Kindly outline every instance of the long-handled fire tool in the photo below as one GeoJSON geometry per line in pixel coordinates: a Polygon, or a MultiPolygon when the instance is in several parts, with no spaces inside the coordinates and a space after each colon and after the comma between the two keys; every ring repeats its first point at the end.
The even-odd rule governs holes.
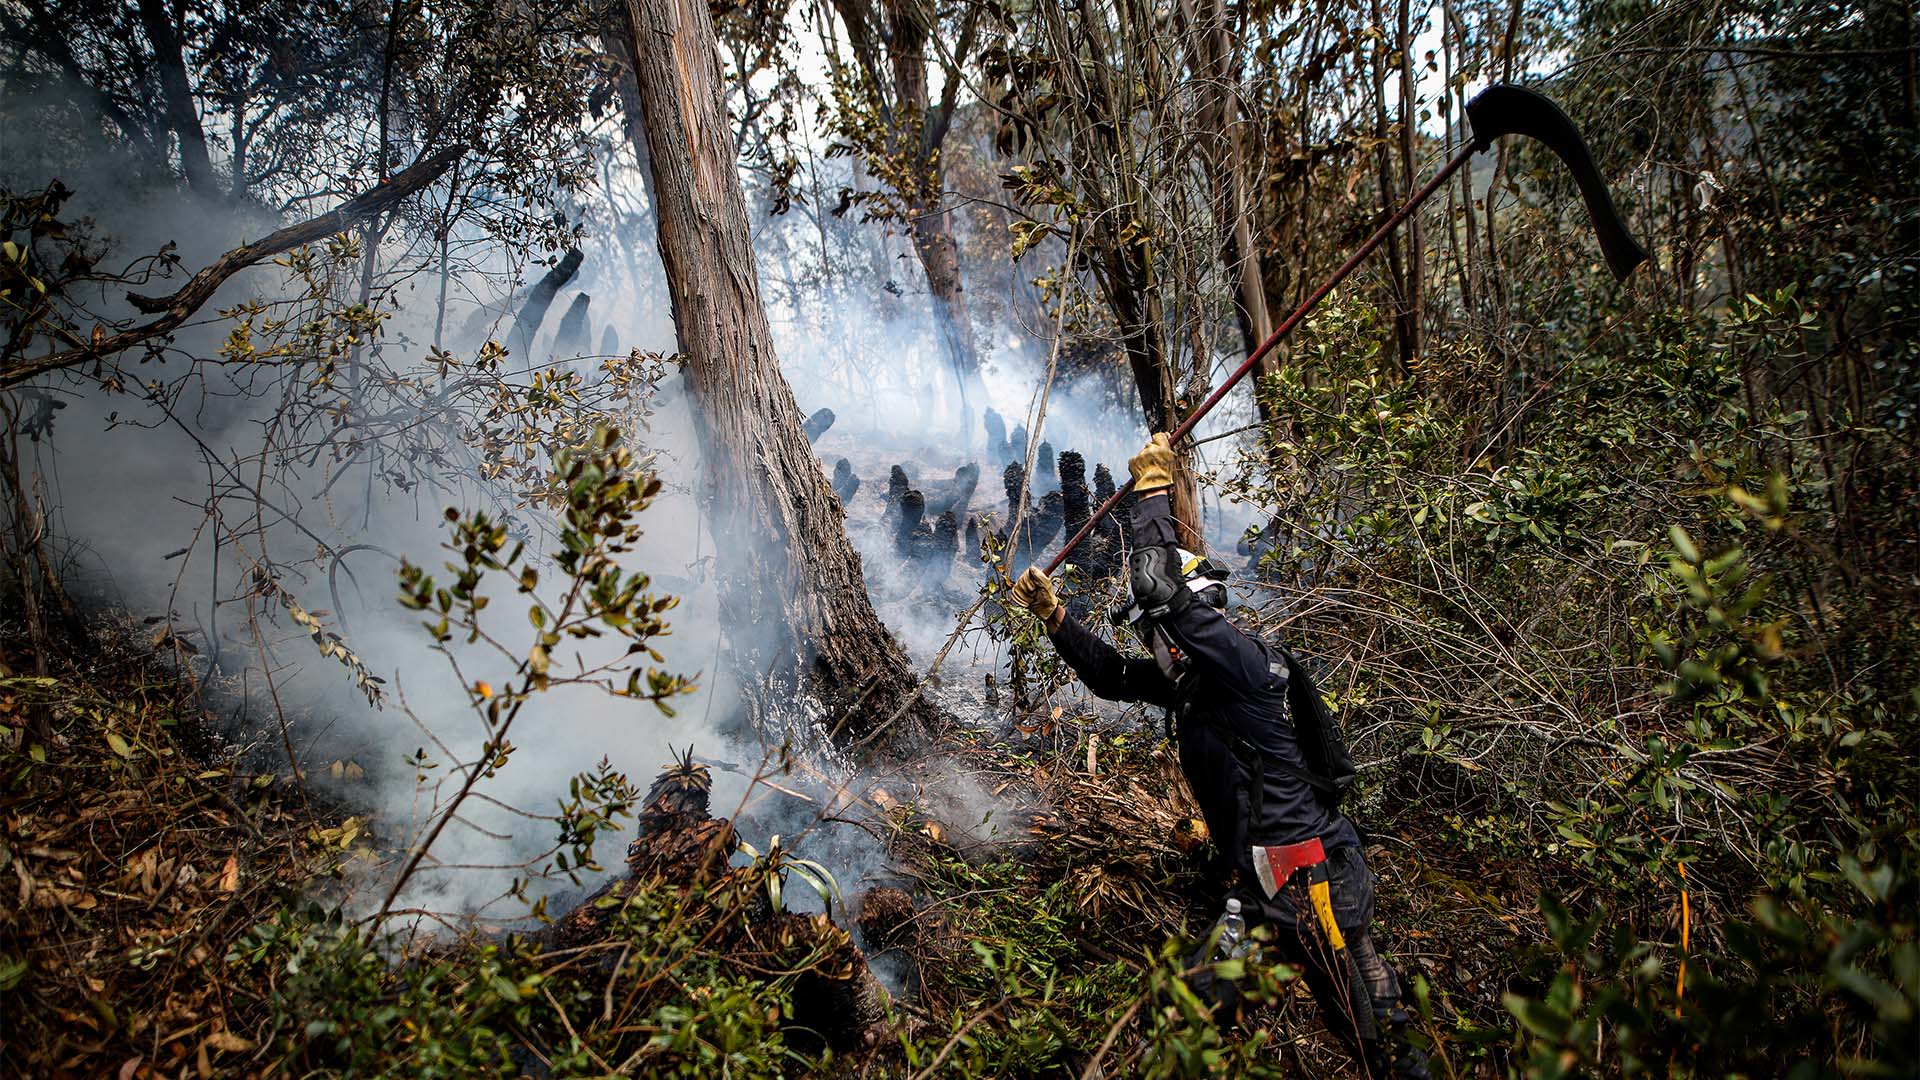
{"type": "MultiPolygon", "coordinates": [[[[1263,343],[1235,369],[1169,437],[1175,446],[1324,298],[1391,235],[1393,231],[1477,153],[1487,150],[1497,138],[1513,134],[1537,139],[1553,151],[1570,170],[1582,194],[1602,250],[1616,279],[1623,279],[1649,257],[1623,223],[1583,138],[1568,117],[1544,95],[1510,84],[1495,84],[1474,97],[1465,108],[1473,138],[1374,232],[1363,245],[1281,323],[1263,343]]],[[[1050,575],[1134,487],[1131,478],[1096,509],[1080,530],[1066,542],[1044,569],[1050,575]]]]}

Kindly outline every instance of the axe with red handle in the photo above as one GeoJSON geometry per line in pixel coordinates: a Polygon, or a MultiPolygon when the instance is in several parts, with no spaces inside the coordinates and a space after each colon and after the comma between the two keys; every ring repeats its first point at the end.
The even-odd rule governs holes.
{"type": "MultiPolygon", "coordinates": [[[[1488,149],[1496,138],[1519,134],[1545,143],[1570,170],[1582,194],[1603,253],[1616,279],[1624,279],[1649,256],[1626,228],[1586,144],[1569,118],[1545,96],[1511,84],[1495,84],[1474,97],[1465,107],[1472,137],[1421,189],[1411,196],[1324,282],[1170,434],[1170,442],[1176,446],[1312,309],[1390,236],[1395,229],[1477,153],[1488,149]]],[[[1131,478],[1101,504],[1044,568],[1050,575],[1134,487],[1131,478]]]]}

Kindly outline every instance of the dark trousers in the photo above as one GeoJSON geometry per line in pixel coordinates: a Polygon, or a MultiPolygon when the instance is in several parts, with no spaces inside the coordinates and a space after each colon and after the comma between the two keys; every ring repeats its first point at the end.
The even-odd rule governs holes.
{"type": "Polygon", "coordinates": [[[1252,898],[1243,889],[1236,891],[1246,909],[1250,899],[1271,930],[1276,959],[1300,969],[1328,1027],[1374,1076],[1426,1076],[1424,1056],[1400,1043],[1407,1016],[1399,1004],[1401,985],[1395,971],[1382,960],[1369,934],[1374,902],[1374,879],[1359,848],[1348,846],[1328,851],[1328,874],[1333,915],[1347,947],[1337,952],[1325,936],[1311,906],[1304,873],[1298,874],[1271,900],[1254,887],[1252,898]]]}

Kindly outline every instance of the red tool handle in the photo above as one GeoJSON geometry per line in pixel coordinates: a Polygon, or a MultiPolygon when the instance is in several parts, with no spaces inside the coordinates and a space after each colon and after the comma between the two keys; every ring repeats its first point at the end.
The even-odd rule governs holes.
{"type": "MultiPolygon", "coordinates": [[[[1412,196],[1370,236],[1364,244],[1282,322],[1263,343],[1234,370],[1170,436],[1169,442],[1176,445],[1193,429],[1244,376],[1304,319],[1306,315],[1379,246],[1415,210],[1472,157],[1475,149],[1471,143],[1457,152],[1426,185],[1412,196]]],[[[1135,486],[1131,478],[1093,512],[1086,523],[1060,550],[1045,567],[1045,573],[1053,574],[1067,557],[1120,502],[1135,486]]]]}

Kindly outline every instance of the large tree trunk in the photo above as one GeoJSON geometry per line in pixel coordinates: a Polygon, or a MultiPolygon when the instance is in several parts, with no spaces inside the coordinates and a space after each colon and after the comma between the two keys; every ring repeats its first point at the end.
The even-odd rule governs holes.
{"type": "Polygon", "coordinates": [[[913,242],[922,264],[934,302],[935,323],[960,396],[960,426],[966,443],[971,446],[975,434],[973,420],[976,404],[985,400],[978,355],[961,274],[957,244],[951,233],[949,210],[937,203],[921,207],[912,224],[913,242]]]}
{"type": "Polygon", "coordinates": [[[204,131],[200,122],[185,68],[182,46],[174,24],[174,12],[166,0],[140,0],[139,6],[143,27],[151,45],[160,79],[167,123],[178,139],[183,171],[189,187],[196,195],[209,196],[217,193],[204,131]]]}
{"type": "Polygon", "coordinates": [[[779,370],[766,319],[725,107],[721,68],[705,0],[627,0],[636,85],[652,169],[659,242],[703,453],[708,508],[719,547],[720,596],[737,666],[780,684],[790,671],[827,705],[829,722],[844,735],[861,735],[905,700],[915,681],[905,656],[870,606],[859,558],[844,534],[841,506],[812,454],[792,392],[779,370]]]}

